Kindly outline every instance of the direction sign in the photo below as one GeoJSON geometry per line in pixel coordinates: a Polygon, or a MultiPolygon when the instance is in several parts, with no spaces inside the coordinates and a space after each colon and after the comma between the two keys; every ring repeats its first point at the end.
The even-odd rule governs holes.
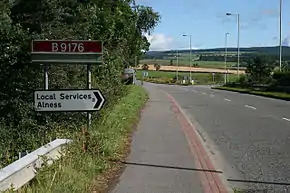
{"type": "Polygon", "coordinates": [[[102,62],[103,48],[103,44],[101,41],[81,40],[34,40],[32,43],[31,48],[32,62],[37,63],[47,63],[52,64],[56,63],[73,64],[77,63],[78,64],[83,64],[81,63],[90,64],[98,63],[102,62]]]}
{"type": "Polygon", "coordinates": [[[90,89],[92,90],[44,90],[34,91],[34,105],[35,111],[52,111],[67,112],[71,112],[98,111],[101,109],[105,101],[105,100],[101,92],[98,90],[90,89]]]}

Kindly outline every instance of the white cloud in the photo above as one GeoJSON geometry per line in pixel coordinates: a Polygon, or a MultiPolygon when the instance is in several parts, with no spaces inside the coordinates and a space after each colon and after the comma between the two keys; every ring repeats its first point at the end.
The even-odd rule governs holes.
{"type": "Polygon", "coordinates": [[[151,45],[150,46],[150,50],[153,51],[158,51],[167,50],[171,49],[173,40],[173,38],[164,34],[154,34],[152,35],[146,35],[147,38],[151,45]]]}
{"type": "Polygon", "coordinates": [[[285,46],[290,46],[290,35],[289,35],[282,40],[282,45],[285,46]]]}

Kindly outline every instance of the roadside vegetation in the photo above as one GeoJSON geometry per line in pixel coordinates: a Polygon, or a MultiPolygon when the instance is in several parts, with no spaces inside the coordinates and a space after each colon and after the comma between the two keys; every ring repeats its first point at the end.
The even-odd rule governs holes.
{"type": "Polygon", "coordinates": [[[117,103],[106,108],[106,110],[101,112],[98,120],[94,120],[90,129],[89,136],[87,137],[88,151],[84,154],[82,147],[81,134],[75,133],[74,140],[76,142],[69,146],[64,157],[63,157],[50,167],[44,167],[36,178],[27,186],[21,189],[19,192],[32,193],[32,192],[49,193],[61,192],[65,193],[78,192],[100,192],[108,188],[107,181],[119,174],[119,170],[122,166],[119,161],[123,161],[130,147],[130,134],[133,130],[134,125],[138,121],[140,110],[147,100],[147,92],[140,86],[130,86],[125,87],[124,96],[119,99],[117,103]]]}
{"type": "Polygon", "coordinates": [[[290,62],[284,62],[282,67],[282,71],[277,70],[277,64],[267,56],[263,55],[254,57],[250,62],[249,60],[247,67],[246,74],[241,76],[237,81],[229,83],[221,87],[217,87],[216,89],[219,89],[233,91],[258,95],[286,100],[290,100],[290,62]]]}
{"type": "MultiPolygon", "coordinates": [[[[18,1],[2,0],[0,4],[0,110],[0,168],[4,167],[18,159],[19,153],[30,152],[57,138],[67,138],[75,140],[66,159],[60,160],[59,164],[38,177],[39,187],[46,187],[45,192],[52,190],[52,192],[83,192],[90,186],[89,182],[95,175],[103,172],[112,166],[106,159],[117,158],[126,140],[126,136],[132,124],[136,119],[136,114],[146,98],[143,90],[138,87],[128,87],[122,84],[121,75],[125,67],[133,65],[137,56],[138,61],[143,54],[143,50],[148,51],[150,45],[144,34],[151,33],[160,20],[160,15],[150,7],[136,5],[134,1],[122,1],[92,0],[84,1],[76,0],[62,1],[58,0],[18,1]],[[33,90],[43,89],[43,66],[39,64],[31,64],[30,59],[30,46],[33,39],[88,40],[102,40],[104,44],[104,64],[92,66],[92,88],[100,89],[106,98],[106,107],[99,113],[92,113],[93,126],[88,132],[90,137],[87,153],[80,153],[81,145],[77,142],[82,136],[82,130],[86,124],[86,115],[82,113],[38,113],[33,110],[33,90]],[[69,176],[73,180],[68,180],[69,176]]],[[[63,64],[63,65],[49,65],[49,89],[76,89],[86,88],[86,66],[80,65],[63,64]]]]}

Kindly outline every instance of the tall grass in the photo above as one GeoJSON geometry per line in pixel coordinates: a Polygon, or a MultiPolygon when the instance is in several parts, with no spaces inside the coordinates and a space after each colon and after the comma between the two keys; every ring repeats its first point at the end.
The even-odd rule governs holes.
{"type": "Polygon", "coordinates": [[[96,121],[93,121],[87,137],[88,147],[86,154],[83,150],[82,147],[83,138],[81,132],[75,132],[73,139],[73,143],[69,145],[65,154],[61,159],[57,161],[51,166],[40,170],[36,178],[28,185],[20,190],[19,192],[36,193],[53,193],[57,192],[68,193],[77,192],[75,193],[95,191],[98,192],[106,186],[106,180],[105,172],[118,168],[120,165],[110,162],[110,160],[119,160],[123,159],[128,147],[129,139],[129,135],[132,130],[133,125],[138,121],[140,108],[144,105],[147,99],[147,93],[141,86],[128,86],[126,95],[117,101],[115,105],[110,106],[99,114],[100,118],[96,121]]]}

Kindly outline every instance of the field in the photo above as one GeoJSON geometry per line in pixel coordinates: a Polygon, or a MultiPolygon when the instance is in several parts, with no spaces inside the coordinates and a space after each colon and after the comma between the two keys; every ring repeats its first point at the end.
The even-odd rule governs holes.
{"type": "MultiPolygon", "coordinates": [[[[207,68],[211,68],[224,69],[225,67],[225,63],[220,61],[193,61],[192,64],[198,64],[198,67],[207,68]]],[[[142,60],[141,59],[140,64],[154,64],[167,65],[171,65],[170,59],[167,60],[163,59],[159,59],[155,60],[145,59],[147,60],[142,60]]],[[[189,66],[189,60],[188,60],[183,59],[179,60],[179,65],[182,66],[189,66]]],[[[229,67],[235,64],[235,62],[227,62],[228,67],[229,67]]],[[[174,59],[172,65],[177,66],[177,62],[176,59],[174,59]]]]}
{"type": "MultiPolygon", "coordinates": [[[[232,70],[234,69],[229,70],[214,68],[209,68],[193,67],[191,68],[187,66],[173,66],[161,65],[160,71],[174,71],[174,72],[178,70],[178,71],[183,72],[190,72],[188,71],[203,73],[222,73],[237,74],[237,70],[232,70]]],[[[153,70],[157,70],[156,69],[153,64],[148,64],[148,70],[155,71],[153,70]]],[[[244,74],[245,72],[245,70],[240,69],[240,74],[244,74]]],[[[141,70],[142,68],[142,64],[141,64],[136,68],[141,70]]]]}
{"type": "MultiPolygon", "coordinates": [[[[211,73],[198,73],[192,72],[192,79],[195,80],[196,84],[212,84],[213,82],[213,77],[211,73]]],[[[164,71],[147,71],[148,73],[148,78],[172,79],[176,76],[176,72],[164,71]]],[[[214,78],[215,83],[222,83],[224,80],[224,75],[222,74],[215,74],[215,80],[214,78]]],[[[181,80],[185,76],[189,77],[189,72],[179,72],[178,75],[181,80]]],[[[139,80],[143,78],[143,72],[146,72],[142,70],[137,70],[137,79],[139,79],[139,80]]],[[[230,81],[234,81],[237,79],[237,75],[233,74],[229,74],[229,79],[230,81]]]]}

